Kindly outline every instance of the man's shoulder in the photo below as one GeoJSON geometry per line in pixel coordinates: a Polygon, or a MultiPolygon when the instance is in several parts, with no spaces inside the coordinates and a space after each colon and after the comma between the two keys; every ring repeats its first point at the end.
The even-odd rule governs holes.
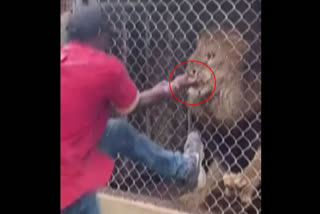
{"type": "Polygon", "coordinates": [[[90,62],[93,62],[102,64],[106,64],[121,65],[121,61],[115,56],[110,54],[106,54],[104,51],[98,50],[87,45],[85,45],[77,43],[72,43],[72,44],[61,47],[63,52],[63,49],[68,50],[77,56],[79,56],[90,59],[90,62]]]}
{"type": "Polygon", "coordinates": [[[100,51],[97,50],[87,45],[76,42],[71,42],[67,44],[61,46],[61,54],[69,55],[70,57],[75,59],[78,61],[83,59],[88,60],[86,59],[90,59],[90,61],[94,61],[94,59],[103,59],[105,56],[104,52],[100,51]]]}
{"type": "Polygon", "coordinates": [[[104,52],[100,50],[95,49],[87,45],[82,44],[73,42],[73,43],[68,44],[64,45],[61,46],[61,54],[62,58],[65,58],[65,56],[69,56],[68,58],[75,61],[79,62],[83,61],[90,65],[95,66],[106,66],[115,68],[118,66],[122,66],[121,62],[116,56],[112,55],[108,55],[104,52]]]}
{"type": "Polygon", "coordinates": [[[103,72],[113,73],[114,74],[125,71],[125,67],[122,63],[116,56],[107,54],[101,51],[94,50],[88,57],[89,60],[90,58],[90,64],[91,62],[93,67],[94,66],[103,72]]]}
{"type": "Polygon", "coordinates": [[[126,72],[126,68],[122,63],[117,57],[113,55],[109,55],[102,51],[100,51],[85,45],[73,44],[62,46],[61,51],[61,67],[65,66],[70,67],[77,69],[83,69],[89,71],[88,75],[89,73],[93,77],[99,81],[107,81],[105,80],[111,81],[120,77],[126,72]]]}

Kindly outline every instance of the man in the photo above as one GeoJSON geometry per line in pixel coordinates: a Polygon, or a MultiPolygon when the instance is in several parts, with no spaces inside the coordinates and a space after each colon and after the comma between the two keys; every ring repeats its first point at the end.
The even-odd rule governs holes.
{"type": "MultiPolygon", "coordinates": [[[[152,88],[139,93],[134,83],[128,75],[124,66],[115,56],[105,54],[104,50],[108,48],[113,34],[101,10],[97,7],[83,7],[71,15],[67,28],[69,43],[61,48],[61,212],[67,214],[75,213],[80,214],[98,214],[99,210],[97,205],[95,193],[97,189],[104,186],[110,177],[113,169],[113,160],[118,153],[134,161],[138,161],[153,169],[162,176],[170,176],[184,183],[191,190],[205,186],[205,173],[201,165],[203,158],[203,145],[197,132],[190,133],[184,148],[184,153],[168,151],[156,144],[133,128],[125,119],[107,119],[111,104],[120,113],[124,115],[147,106],[161,100],[171,97],[168,82],[163,81],[152,88]]],[[[180,88],[194,84],[194,82],[183,75],[177,77],[170,86],[176,91],[180,88]]]]}
{"type": "Polygon", "coordinates": [[[61,32],[60,36],[61,44],[61,45],[65,44],[67,39],[66,24],[67,24],[71,14],[72,14],[72,10],[67,10],[69,11],[65,11],[61,14],[60,18],[61,32]]]}

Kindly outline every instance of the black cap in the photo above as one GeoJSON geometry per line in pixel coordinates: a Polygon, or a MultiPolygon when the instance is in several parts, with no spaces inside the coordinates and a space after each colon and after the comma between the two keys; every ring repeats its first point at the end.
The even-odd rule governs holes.
{"type": "Polygon", "coordinates": [[[107,17],[101,7],[97,5],[93,6],[83,6],[74,11],[71,16],[66,28],[68,35],[68,39],[71,40],[87,41],[99,35],[100,33],[105,32],[109,34],[110,36],[114,36],[115,32],[112,27],[112,25],[109,21],[107,17]]]}

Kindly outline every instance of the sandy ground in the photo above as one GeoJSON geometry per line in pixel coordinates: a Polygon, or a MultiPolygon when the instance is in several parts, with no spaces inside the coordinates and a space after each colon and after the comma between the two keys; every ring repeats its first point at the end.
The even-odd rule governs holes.
{"type": "MultiPolygon", "coordinates": [[[[235,200],[227,201],[223,199],[216,203],[215,203],[218,208],[217,210],[213,211],[207,208],[201,210],[198,208],[194,210],[189,210],[185,205],[180,202],[176,200],[169,200],[166,196],[161,198],[154,196],[145,196],[148,194],[143,195],[143,193],[137,194],[126,192],[112,190],[111,188],[106,188],[101,191],[101,193],[125,199],[136,202],[137,204],[142,203],[154,205],[161,208],[166,208],[187,214],[239,214],[259,214],[259,210],[261,206],[261,201],[257,198],[254,202],[254,207],[249,208],[245,210],[243,209],[241,204],[235,200]]],[[[143,214],[143,212],[141,213],[138,214],[143,214]]],[[[131,214],[131,209],[130,212],[131,214]]]]}
{"type": "Polygon", "coordinates": [[[100,193],[102,194],[98,194],[98,196],[100,203],[101,213],[104,214],[121,214],[125,213],[136,214],[187,214],[189,213],[180,212],[176,210],[168,208],[163,206],[155,205],[155,201],[151,202],[152,201],[146,202],[141,199],[139,200],[132,200],[132,198],[129,198],[121,196],[117,196],[104,193],[100,193]]]}

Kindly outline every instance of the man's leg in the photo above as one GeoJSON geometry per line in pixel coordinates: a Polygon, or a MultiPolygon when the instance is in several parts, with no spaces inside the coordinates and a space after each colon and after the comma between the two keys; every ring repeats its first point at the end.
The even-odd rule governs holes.
{"type": "Polygon", "coordinates": [[[61,211],[61,214],[100,214],[100,212],[96,197],[96,192],[88,194],[82,196],[79,200],[75,201],[73,204],[61,211]]]}
{"type": "Polygon", "coordinates": [[[199,134],[195,132],[189,134],[184,153],[168,151],[145,136],[141,134],[125,120],[119,119],[110,119],[108,122],[106,131],[99,145],[100,149],[115,159],[118,153],[134,161],[141,162],[151,169],[155,170],[158,174],[175,178],[186,183],[190,189],[198,188],[205,185],[205,173],[201,165],[204,156],[203,151],[203,146],[199,134]]]}

